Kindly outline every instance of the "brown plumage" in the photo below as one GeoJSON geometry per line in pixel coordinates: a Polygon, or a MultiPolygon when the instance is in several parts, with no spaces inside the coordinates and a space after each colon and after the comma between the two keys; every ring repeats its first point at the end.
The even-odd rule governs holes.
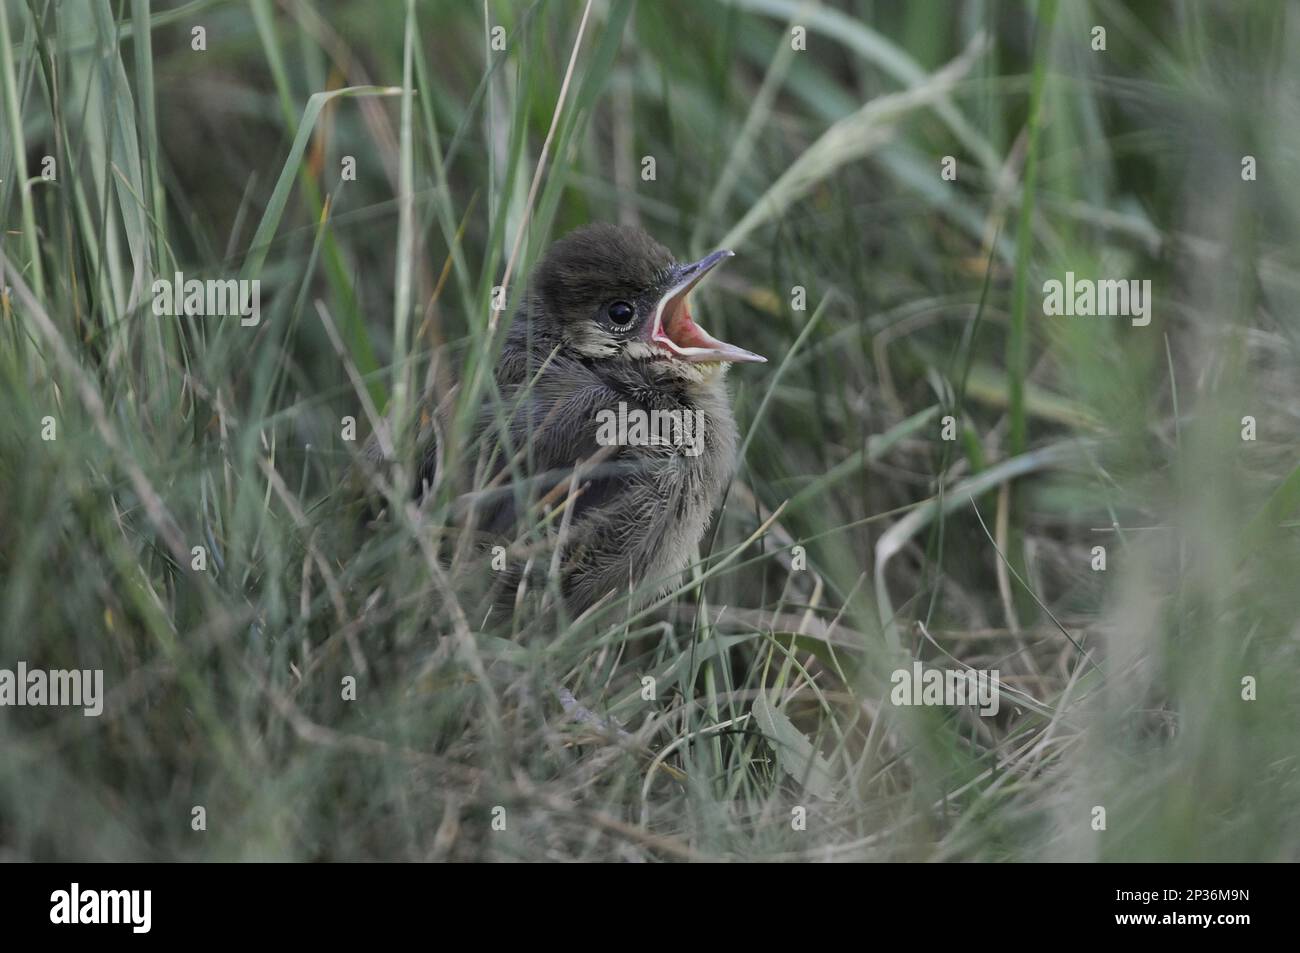
{"type": "MultiPolygon", "coordinates": [[[[580,491],[568,504],[572,511],[553,525],[561,543],[558,584],[569,612],[578,614],[608,593],[636,589],[639,602],[668,587],[688,563],[734,470],[737,436],[724,379],[729,363],[765,359],[712,337],[692,321],[686,301],[690,289],[731,252],[719,252],[695,264],[679,265],[668,251],[640,229],[601,224],[583,227],[554,244],[534,271],[526,297],[505,341],[494,375],[501,400],[484,404],[478,430],[496,450],[487,473],[499,477],[504,467],[529,479],[529,503],[551,492],[556,503],[564,502],[576,466],[580,491]],[[666,444],[624,441],[608,445],[610,418],[654,411],[676,413],[678,421],[699,423],[699,433],[665,427],[666,444]],[[517,471],[508,461],[517,454],[517,471]]],[[[475,527],[495,540],[515,540],[520,529],[518,494],[505,489],[476,510],[475,527]]],[[[518,558],[498,580],[498,603],[512,603],[525,567],[518,558]]],[[[551,564],[549,555],[533,560],[528,586],[540,587],[551,564]]],[[[435,454],[430,452],[419,475],[422,487],[432,483],[435,454]]]]}

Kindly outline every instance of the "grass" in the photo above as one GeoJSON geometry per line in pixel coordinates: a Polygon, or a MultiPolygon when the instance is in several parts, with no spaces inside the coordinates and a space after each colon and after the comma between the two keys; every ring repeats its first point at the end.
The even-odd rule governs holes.
{"type": "Polygon", "coordinates": [[[103,669],[107,703],[98,719],[55,708],[0,709],[0,855],[7,859],[906,860],[1300,860],[1300,594],[1300,327],[1293,308],[1300,288],[1300,60],[1300,19],[1293,5],[1212,3],[867,2],[547,3],[29,0],[0,6],[0,337],[0,667],[103,669]],[[663,598],[634,613],[618,598],[579,619],[483,619],[468,609],[491,569],[453,527],[462,485],[448,479],[421,510],[405,499],[421,444],[422,394],[453,401],[447,472],[473,469],[472,421],[494,387],[490,369],[531,265],[555,236],[592,219],[640,223],[684,258],[727,246],[738,252],[697,306],[710,330],[773,358],[729,375],[743,442],[736,478],[689,574],[663,598]],[[1153,321],[1043,315],[1039,289],[1064,275],[1151,280],[1153,321]],[[1000,671],[1000,713],[890,704],[891,674],[924,666],[1000,671]],[[173,276],[261,281],[262,320],[154,316],[151,284],[173,276]],[[357,519],[363,492],[387,504],[371,527],[357,519]],[[377,430],[386,460],[365,466],[361,446],[377,430]]]}

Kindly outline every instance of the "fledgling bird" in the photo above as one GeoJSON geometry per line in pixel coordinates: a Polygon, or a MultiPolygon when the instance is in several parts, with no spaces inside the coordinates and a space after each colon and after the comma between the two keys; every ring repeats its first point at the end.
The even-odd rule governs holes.
{"type": "MultiPolygon", "coordinates": [[[[688,563],[734,470],[737,434],[724,379],[729,364],[766,361],[762,356],[713,337],[693,319],[689,304],[690,291],[733,252],[717,251],[694,263],[679,264],[667,249],[639,228],[593,223],[555,242],[535,269],[520,310],[507,335],[494,373],[501,401],[484,407],[479,426],[500,447],[490,471],[499,475],[512,466],[537,481],[534,500],[559,486],[562,503],[572,483],[579,484],[560,529],[559,583],[568,611],[577,615],[608,593],[636,589],[643,601],[670,586],[688,563]],[[602,421],[658,411],[700,424],[689,442],[630,440],[614,445],[601,435],[602,421]]],[[[506,493],[477,512],[476,529],[511,539],[519,523],[517,494],[506,493]]],[[[514,598],[520,571],[509,574],[497,601],[507,604],[514,598]]],[[[427,454],[419,476],[422,487],[432,483],[435,454],[427,454]]]]}

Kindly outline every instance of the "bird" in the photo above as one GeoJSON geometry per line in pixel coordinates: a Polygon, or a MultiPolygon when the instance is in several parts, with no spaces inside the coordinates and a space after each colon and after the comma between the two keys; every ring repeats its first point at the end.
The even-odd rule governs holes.
{"type": "MultiPolygon", "coordinates": [[[[496,360],[494,393],[479,412],[476,428],[479,445],[493,447],[490,462],[481,470],[499,489],[473,512],[473,530],[499,542],[514,539],[539,498],[570,510],[551,524],[559,557],[517,560],[498,579],[496,603],[504,608],[516,604],[521,592],[553,570],[566,610],[576,617],[612,593],[629,593],[632,605],[642,605],[669,589],[686,569],[733,474],[739,440],[725,379],[731,364],[766,362],[763,356],[713,336],[694,320],[690,293],[734,252],[723,249],[694,262],[679,263],[668,249],[639,227],[594,222],[555,240],[534,268],[496,360]],[[521,476],[528,486],[527,495],[517,491],[521,476]],[[633,423],[618,430],[617,420],[633,423]]],[[[418,466],[416,496],[424,495],[436,483],[441,455],[429,447],[418,466]]]]}

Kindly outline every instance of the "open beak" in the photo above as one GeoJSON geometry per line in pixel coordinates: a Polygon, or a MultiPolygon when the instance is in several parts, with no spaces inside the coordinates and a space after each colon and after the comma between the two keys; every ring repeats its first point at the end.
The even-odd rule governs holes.
{"type": "Polygon", "coordinates": [[[766,362],[766,358],[730,343],[715,338],[695,322],[689,310],[688,298],[693,288],[721,262],[735,254],[729,250],[719,250],[692,264],[677,266],[673,285],[658,302],[651,331],[651,343],[666,350],[674,358],[695,363],[719,363],[766,362]]]}

